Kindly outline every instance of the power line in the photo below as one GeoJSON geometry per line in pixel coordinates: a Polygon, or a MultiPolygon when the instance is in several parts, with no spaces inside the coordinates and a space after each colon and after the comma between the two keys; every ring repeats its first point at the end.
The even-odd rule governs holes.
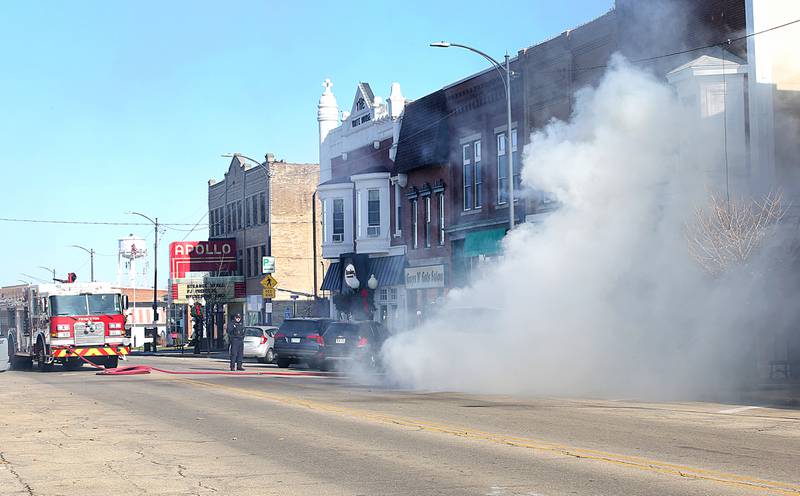
{"type": "MultiPolygon", "coordinates": [[[[0,221],[5,222],[28,223],[57,224],[80,225],[100,225],[123,226],[150,226],[153,225],[148,223],[128,222],[89,221],[56,220],[48,219],[5,218],[0,218],[0,221]]],[[[159,223],[159,226],[194,226],[197,224],[187,223],[159,223]]]]}

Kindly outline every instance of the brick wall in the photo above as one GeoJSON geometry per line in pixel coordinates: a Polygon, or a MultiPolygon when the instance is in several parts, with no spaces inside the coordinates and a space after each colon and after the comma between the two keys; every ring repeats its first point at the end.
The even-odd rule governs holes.
{"type": "MultiPolygon", "coordinates": [[[[315,164],[290,164],[282,162],[272,162],[270,166],[272,185],[272,253],[276,260],[276,272],[274,276],[278,281],[278,288],[307,293],[313,293],[313,276],[314,270],[312,256],[312,197],[319,180],[319,166],[315,164]]],[[[319,264],[321,257],[321,206],[317,200],[317,263],[318,285],[324,274],[319,264]]],[[[288,300],[288,294],[278,292],[277,300],[288,300]]]]}

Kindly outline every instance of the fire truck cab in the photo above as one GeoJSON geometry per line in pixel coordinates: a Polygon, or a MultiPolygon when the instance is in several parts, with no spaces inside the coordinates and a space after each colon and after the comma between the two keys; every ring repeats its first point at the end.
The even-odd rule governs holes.
{"type": "Polygon", "coordinates": [[[119,357],[129,355],[129,337],[126,333],[124,312],[128,305],[127,297],[107,283],[76,283],[32,284],[19,288],[15,297],[0,300],[0,333],[5,336],[9,359],[13,368],[35,361],[41,371],[49,370],[54,363],[61,363],[68,368],[79,368],[84,362],[81,357],[109,368],[116,368],[119,357]]]}

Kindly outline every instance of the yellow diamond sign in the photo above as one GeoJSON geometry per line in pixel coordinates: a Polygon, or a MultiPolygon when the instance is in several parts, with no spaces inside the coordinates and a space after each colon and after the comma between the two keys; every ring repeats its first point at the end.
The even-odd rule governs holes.
{"type": "Polygon", "coordinates": [[[266,288],[272,289],[276,288],[278,283],[276,279],[271,275],[273,274],[266,274],[261,280],[261,284],[263,288],[268,289],[266,288]]]}

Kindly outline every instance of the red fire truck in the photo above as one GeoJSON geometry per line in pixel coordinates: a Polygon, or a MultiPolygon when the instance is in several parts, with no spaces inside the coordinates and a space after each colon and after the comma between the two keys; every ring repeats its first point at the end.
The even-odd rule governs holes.
{"type": "Polygon", "coordinates": [[[60,363],[69,369],[77,369],[85,362],[79,357],[84,357],[94,363],[111,368],[116,368],[120,356],[128,355],[130,351],[129,337],[126,333],[124,311],[128,305],[127,297],[106,283],[80,283],[75,282],[31,285],[15,287],[13,294],[7,294],[0,302],[0,330],[7,339],[9,356],[13,367],[20,367],[35,361],[41,371],[49,370],[54,363],[60,363]]]}

